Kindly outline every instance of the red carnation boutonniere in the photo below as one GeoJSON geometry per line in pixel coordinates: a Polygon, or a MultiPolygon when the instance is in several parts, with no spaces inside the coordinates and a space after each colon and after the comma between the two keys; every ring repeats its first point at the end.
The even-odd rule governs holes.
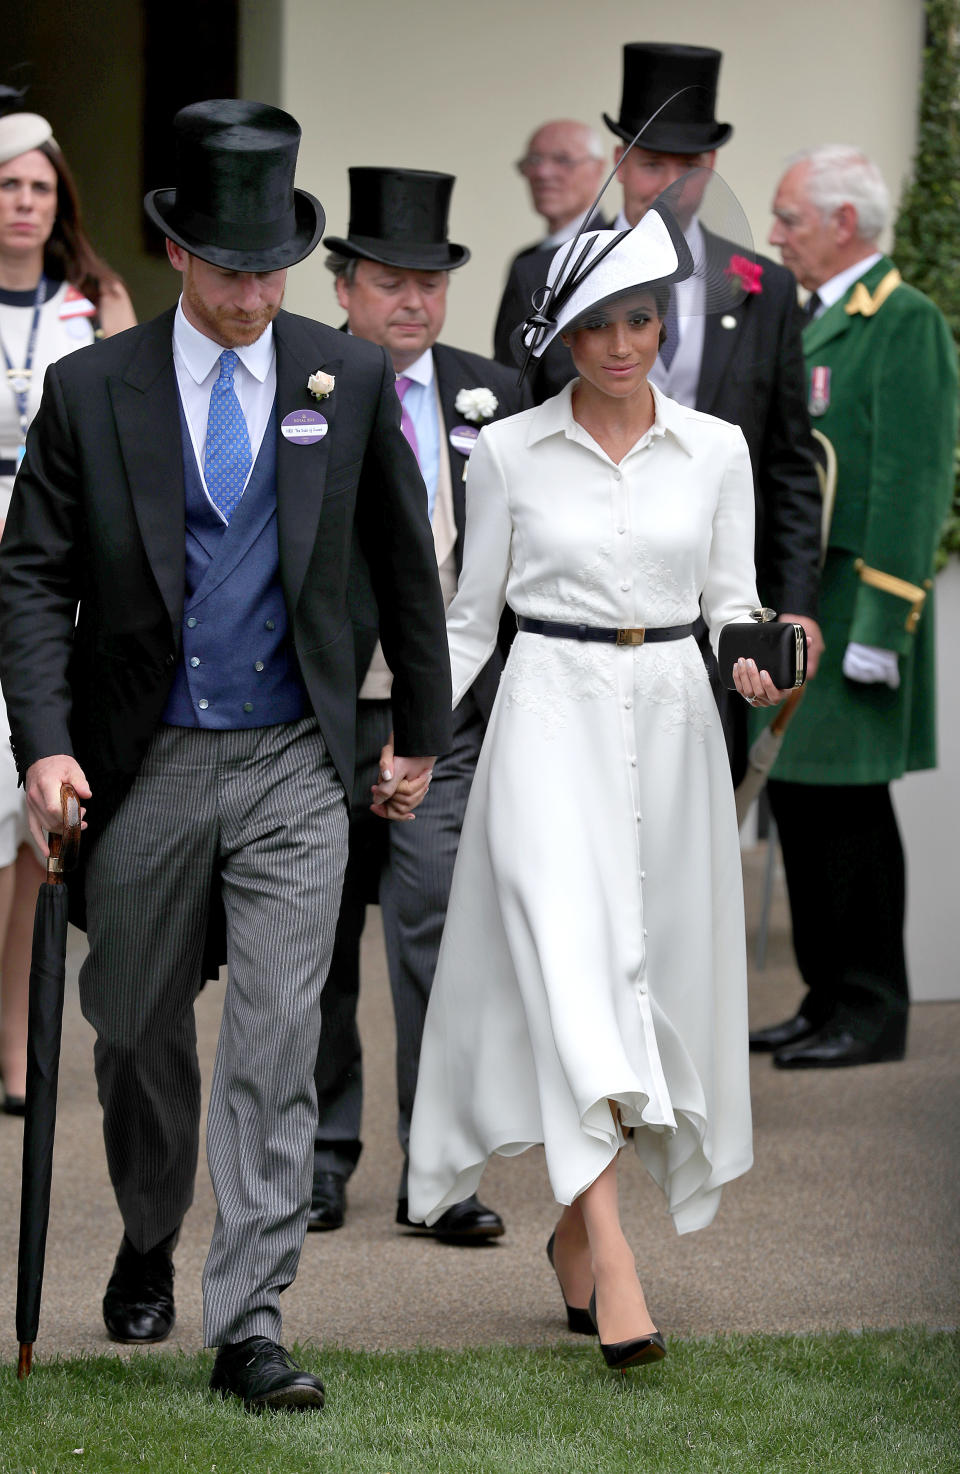
{"type": "Polygon", "coordinates": [[[760,294],[762,290],[762,281],[763,269],[762,265],[739,254],[733,254],[724,273],[729,277],[738,279],[743,289],[749,294],[760,294]]]}

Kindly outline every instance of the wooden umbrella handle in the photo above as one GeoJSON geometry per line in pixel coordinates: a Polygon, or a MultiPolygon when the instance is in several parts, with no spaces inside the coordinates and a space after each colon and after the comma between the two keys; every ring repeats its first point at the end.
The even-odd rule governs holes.
{"type": "Polygon", "coordinates": [[[63,827],[62,833],[49,833],[48,840],[50,853],[47,862],[47,882],[51,884],[61,884],[64,874],[75,867],[78,858],[81,832],[81,819],[79,799],[72,785],[65,783],[61,785],[61,811],[63,827]]]}

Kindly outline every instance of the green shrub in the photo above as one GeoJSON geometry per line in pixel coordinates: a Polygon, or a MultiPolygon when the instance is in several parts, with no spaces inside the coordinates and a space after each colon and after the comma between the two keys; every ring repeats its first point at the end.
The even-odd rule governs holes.
{"type": "MultiPolygon", "coordinates": [[[[931,297],[942,311],[960,348],[960,0],[926,0],[926,35],[917,147],[912,180],[905,190],[895,228],[893,256],[905,280],[931,297]]],[[[936,565],[942,568],[951,553],[960,557],[960,455],[958,451],[953,502],[945,524],[936,565]]]]}

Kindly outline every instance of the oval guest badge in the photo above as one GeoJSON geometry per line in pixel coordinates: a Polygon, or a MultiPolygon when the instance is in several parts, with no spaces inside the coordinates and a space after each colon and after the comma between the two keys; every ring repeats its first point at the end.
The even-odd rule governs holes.
{"type": "Polygon", "coordinates": [[[476,443],[479,433],[478,428],[465,425],[457,425],[452,428],[449,435],[450,442],[454,450],[460,454],[469,457],[476,443]]]}
{"type": "Polygon", "coordinates": [[[322,439],[327,434],[328,424],[324,416],[317,411],[310,409],[300,409],[285,416],[280,424],[281,433],[287,440],[300,445],[310,445],[322,439]]]}

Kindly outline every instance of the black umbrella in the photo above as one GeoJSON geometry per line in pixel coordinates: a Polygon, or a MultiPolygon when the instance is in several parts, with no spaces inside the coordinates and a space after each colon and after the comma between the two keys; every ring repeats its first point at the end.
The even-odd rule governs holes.
{"type": "Polygon", "coordinates": [[[30,979],[27,1066],[16,1321],[19,1342],[18,1379],[30,1374],[38,1326],[49,1210],[63,1008],[69,896],[62,877],[76,862],[80,839],[81,813],[77,796],[70,784],[61,786],[63,834],[50,833],[46,883],[39,888],[35,917],[30,979]]]}

